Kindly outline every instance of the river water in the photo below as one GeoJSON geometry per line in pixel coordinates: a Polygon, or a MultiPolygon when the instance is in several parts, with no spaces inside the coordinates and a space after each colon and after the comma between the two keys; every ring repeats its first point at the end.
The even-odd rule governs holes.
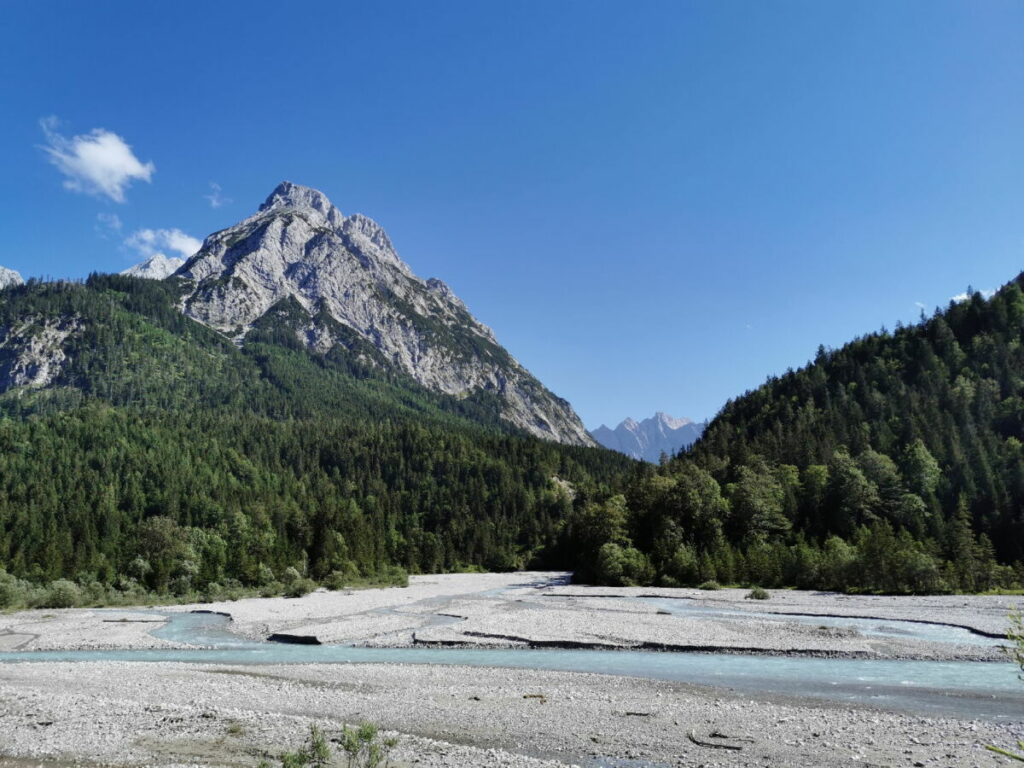
{"type": "MultiPolygon", "coordinates": [[[[230,619],[220,615],[196,613],[172,613],[168,622],[152,633],[158,637],[205,647],[189,649],[34,651],[0,653],[0,662],[119,661],[262,665],[324,663],[403,663],[538,669],[622,675],[719,687],[742,693],[807,697],[918,714],[1000,721],[1024,719],[1024,685],[1017,678],[1017,668],[1012,663],[828,659],[799,657],[638,651],[430,648],[367,648],[338,645],[297,645],[251,641],[230,633],[230,619]]],[[[923,627],[902,628],[903,622],[874,622],[895,632],[916,631],[938,636],[951,628],[923,627]]]]}

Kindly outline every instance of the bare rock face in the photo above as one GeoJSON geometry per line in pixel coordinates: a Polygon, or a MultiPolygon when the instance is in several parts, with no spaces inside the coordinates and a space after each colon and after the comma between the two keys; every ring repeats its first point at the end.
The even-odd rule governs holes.
{"type": "Polygon", "coordinates": [[[0,289],[6,288],[12,286],[22,285],[24,281],[20,273],[14,270],[4,267],[0,267],[0,289]]]}
{"type": "Polygon", "coordinates": [[[247,332],[271,311],[298,310],[305,315],[296,335],[309,347],[324,352],[336,343],[352,350],[354,341],[373,346],[384,364],[395,366],[429,389],[457,396],[483,391],[499,397],[501,417],[537,436],[569,444],[594,445],[571,405],[551,393],[499,345],[490,329],[477,321],[443,281],[419,279],[399,257],[383,228],[360,213],[345,217],[320,191],[284,182],[273,191],[257,213],[236,225],[208,237],[200,250],[175,275],[188,283],[181,307],[185,314],[243,343],[247,332]]]}
{"type": "Polygon", "coordinates": [[[161,280],[171,275],[185,264],[186,259],[178,257],[168,257],[160,252],[143,261],[121,272],[120,274],[146,279],[161,280]]]}
{"type": "Polygon", "coordinates": [[[0,328],[0,392],[22,387],[41,388],[50,385],[62,370],[67,358],[63,348],[66,339],[80,329],[80,323],[74,316],[65,318],[41,320],[36,318],[29,318],[12,327],[0,328]]]}

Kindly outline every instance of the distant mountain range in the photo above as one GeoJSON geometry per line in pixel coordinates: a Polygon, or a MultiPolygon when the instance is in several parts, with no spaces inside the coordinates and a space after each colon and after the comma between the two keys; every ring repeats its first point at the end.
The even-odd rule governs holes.
{"type": "Polygon", "coordinates": [[[603,425],[589,433],[602,446],[645,461],[657,463],[663,453],[670,457],[693,444],[701,435],[708,422],[695,422],[686,418],[675,418],[662,412],[658,412],[653,416],[638,422],[628,417],[613,429],[603,425]]]}

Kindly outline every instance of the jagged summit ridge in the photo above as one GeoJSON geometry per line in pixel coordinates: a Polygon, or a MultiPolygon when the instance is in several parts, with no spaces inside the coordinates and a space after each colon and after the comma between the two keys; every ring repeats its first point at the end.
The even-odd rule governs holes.
{"type": "Polygon", "coordinates": [[[367,361],[397,367],[428,388],[458,397],[481,391],[501,397],[501,417],[534,434],[563,442],[589,445],[593,442],[569,404],[549,392],[498,344],[491,330],[474,318],[446,284],[435,278],[422,280],[402,261],[382,226],[362,214],[345,215],[320,191],[283,181],[252,217],[208,237],[201,248],[177,273],[189,286],[181,304],[185,314],[244,343],[245,335],[274,307],[297,305],[306,317],[295,330],[302,343],[322,353],[338,343],[357,353],[351,331],[375,350],[367,361]]]}
{"type": "Polygon", "coordinates": [[[323,217],[325,224],[334,227],[340,226],[344,220],[344,216],[321,191],[294,184],[288,181],[284,181],[275,188],[259,208],[259,213],[274,210],[292,208],[319,214],[323,217]]]}
{"type": "Polygon", "coordinates": [[[591,432],[591,436],[604,447],[615,450],[635,458],[651,462],[657,462],[663,453],[669,456],[675,455],[680,449],[689,447],[700,437],[707,423],[698,423],[686,418],[676,418],[659,411],[653,416],[639,422],[627,416],[616,428],[612,429],[603,424],[591,432]]]}

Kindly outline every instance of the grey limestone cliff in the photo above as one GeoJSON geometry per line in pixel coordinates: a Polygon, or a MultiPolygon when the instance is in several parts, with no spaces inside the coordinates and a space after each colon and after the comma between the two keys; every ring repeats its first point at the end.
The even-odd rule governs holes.
{"type": "Polygon", "coordinates": [[[186,259],[177,257],[168,257],[161,253],[157,253],[145,260],[121,272],[121,274],[148,279],[161,280],[171,275],[185,263],[186,259]]]}
{"type": "Polygon", "coordinates": [[[0,266],[0,289],[1,289],[11,286],[23,285],[24,281],[20,273],[14,270],[0,266]]]}
{"type": "Polygon", "coordinates": [[[305,345],[322,352],[338,343],[354,351],[367,348],[373,351],[368,362],[394,366],[431,390],[461,397],[481,391],[497,396],[502,418],[537,436],[570,444],[595,444],[568,403],[550,392],[501,346],[490,329],[476,320],[443,281],[418,278],[398,256],[383,227],[361,214],[345,216],[321,192],[284,181],[270,195],[254,216],[208,237],[200,250],[174,276],[186,282],[181,308],[190,317],[243,343],[251,328],[272,311],[302,316],[295,333],[305,345]]]}

